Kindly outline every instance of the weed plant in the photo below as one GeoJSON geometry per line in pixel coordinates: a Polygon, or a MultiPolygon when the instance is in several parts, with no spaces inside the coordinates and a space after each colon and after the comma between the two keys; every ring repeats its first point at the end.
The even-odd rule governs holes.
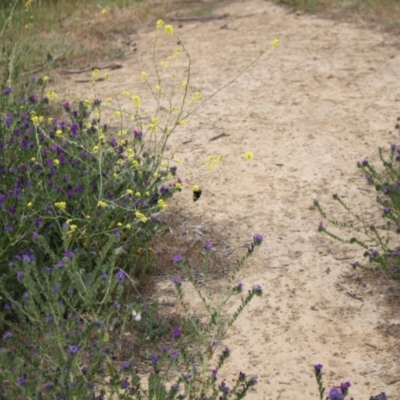
{"type": "MultiPolygon", "coordinates": [[[[349,394],[349,388],[352,386],[350,382],[346,381],[348,382],[343,382],[338,386],[331,388],[327,397],[325,397],[325,400],[344,400],[349,394]]],[[[323,384],[322,371],[323,365],[319,364],[314,366],[314,371],[317,382],[319,395],[320,400],[324,400],[325,389],[323,384]]],[[[371,396],[369,400],[387,400],[388,398],[385,392],[381,392],[381,393],[375,396],[371,396]]],[[[351,396],[349,400],[355,400],[351,396]]]]}
{"type": "MultiPolygon", "coordinates": [[[[379,155],[383,168],[378,169],[365,160],[357,163],[358,168],[363,172],[368,185],[373,186],[377,192],[376,201],[380,213],[372,217],[358,213],[337,194],[333,194],[333,198],[348,214],[352,219],[351,223],[329,218],[319,202],[315,199],[314,203],[323,218],[331,224],[345,231],[351,232],[351,236],[347,238],[325,227],[321,221],[318,229],[336,240],[345,243],[360,246],[363,250],[364,262],[355,261],[351,266],[367,271],[382,271],[395,278],[400,278],[400,247],[398,243],[398,235],[400,231],[400,149],[394,142],[390,147],[388,153],[379,147],[379,155]]],[[[399,123],[395,127],[399,131],[399,123]]]]}

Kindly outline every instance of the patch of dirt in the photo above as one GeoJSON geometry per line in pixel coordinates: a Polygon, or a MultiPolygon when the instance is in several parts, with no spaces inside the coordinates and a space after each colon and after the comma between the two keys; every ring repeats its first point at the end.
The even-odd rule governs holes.
{"type": "MultiPolygon", "coordinates": [[[[275,38],[281,39],[281,46],[266,54],[226,89],[215,96],[199,111],[201,115],[216,122],[217,127],[196,115],[171,138],[167,151],[182,158],[185,164],[179,168],[185,190],[170,201],[171,216],[175,221],[184,249],[172,248],[164,259],[167,264],[176,252],[192,254],[195,261],[201,256],[203,241],[212,240],[216,246],[216,253],[223,260],[226,249],[234,249],[240,256],[255,233],[263,233],[265,241],[239,276],[246,289],[261,283],[265,295],[253,301],[234,326],[224,344],[231,348],[231,356],[223,373],[228,380],[241,370],[258,377],[258,384],[247,398],[268,400],[309,399],[318,397],[312,365],[319,363],[324,365],[326,387],[348,380],[352,383],[351,394],[360,400],[384,390],[393,400],[400,397],[399,364],[399,318],[388,306],[389,292],[380,289],[391,286],[398,296],[398,283],[371,281],[371,276],[351,270],[350,263],[363,255],[361,250],[341,247],[316,231],[321,217],[311,204],[316,197],[337,217],[346,216],[332,206],[331,193],[338,193],[362,211],[374,206],[374,192],[366,193],[363,179],[356,167],[356,161],[366,158],[377,163],[377,146],[385,147],[397,139],[391,129],[397,116],[400,96],[400,54],[393,45],[395,38],[349,24],[308,15],[297,15],[262,0],[250,0],[220,6],[213,12],[225,18],[171,21],[192,58],[191,83],[205,98],[223,85],[229,82],[275,38]],[[223,156],[223,162],[208,173],[184,165],[199,165],[210,154],[223,156]],[[190,188],[195,182],[202,186],[203,196],[193,203],[190,188]],[[254,160],[246,161],[243,156],[245,151],[254,151],[254,160]],[[215,140],[210,139],[223,132],[228,135],[215,140]],[[192,243],[197,246],[194,254],[189,251],[192,243]],[[205,235],[204,229],[215,234],[205,235]]],[[[131,38],[138,48],[121,61],[123,68],[110,72],[110,81],[117,93],[127,90],[146,97],[139,71],[151,71],[154,28],[143,27],[131,38]]],[[[63,88],[66,99],[72,94],[87,97],[92,96],[91,84],[73,82],[91,74],[86,72],[76,77],[62,77],[57,84],[63,88]]],[[[101,99],[114,94],[108,82],[99,82],[96,91],[101,99]]],[[[169,269],[157,287],[169,291],[175,271],[169,269]]],[[[239,295],[229,306],[232,313],[240,303],[239,295]]],[[[161,53],[171,54],[171,48],[162,48],[161,53]]]]}

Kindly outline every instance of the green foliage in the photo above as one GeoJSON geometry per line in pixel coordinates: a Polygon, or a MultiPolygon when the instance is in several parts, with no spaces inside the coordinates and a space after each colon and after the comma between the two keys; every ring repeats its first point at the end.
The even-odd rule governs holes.
{"type": "MultiPolygon", "coordinates": [[[[344,231],[349,231],[356,235],[346,239],[341,235],[328,229],[320,222],[319,231],[323,232],[334,239],[347,244],[354,244],[364,249],[363,257],[367,259],[369,263],[354,262],[352,266],[368,271],[384,271],[394,278],[400,278],[400,247],[398,243],[398,235],[400,231],[400,154],[398,146],[393,143],[390,147],[389,154],[385,155],[383,149],[379,148],[379,155],[383,168],[378,169],[365,160],[357,163],[358,168],[362,170],[369,185],[374,187],[377,193],[376,202],[380,210],[379,215],[369,216],[356,212],[338,195],[334,193],[333,197],[337,202],[352,218],[352,222],[345,222],[329,218],[319,202],[315,200],[314,203],[323,218],[328,222],[344,231]]],[[[395,129],[399,129],[398,123],[395,129]]]]}

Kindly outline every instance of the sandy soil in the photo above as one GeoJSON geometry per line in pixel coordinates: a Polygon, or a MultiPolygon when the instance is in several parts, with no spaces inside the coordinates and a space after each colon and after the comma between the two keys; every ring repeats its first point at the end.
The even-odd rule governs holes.
{"type": "MultiPolygon", "coordinates": [[[[184,21],[171,21],[192,58],[192,85],[206,96],[232,79],[275,38],[281,39],[281,46],[265,55],[233,84],[204,105],[200,113],[220,125],[221,130],[196,116],[173,136],[168,149],[192,166],[201,163],[210,154],[224,156],[223,162],[209,172],[183,165],[180,171],[186,188],[170,202],[173,210],[201,217],[201,223],[218,233],[216,252],[223,250],[223,241],[241,254],[254,233],[263,233],[265,242],[241,273],[240,278],[246,289],[261,283],[265,296],[254,300],[235,325],[225,342],[233,353],[225,370],[228,380],[240,370],[257,376],[259,383],[249,395],[249,399],[318,399],[312,365],[321,362],[324,366],[326,387],[348,380],[353,384],[351,394],[360,400],[384,390],[394,399],[400,399],[399,360],[400,336],[386,332],[400,326],[400,318],[387,308],[387,292],[391,282],[375,283],[350,268],[350,263],[361,256],[361,251],[332,242],[316,231],[320,216],[311,204],[315,197],[332,209],[331,193],[338,192],[362,210],[373,206],[374,192],[359,191],[367,188],[356,167],[356,161],[366,158],[376,160],[377,146],[384,147],[397,140],[395,132],[389,133],[397,117],[400,97],[400,55],[391,38],[356,26],[307,15],[297,15],[264,1],[252,0],[223,5],[213,11],[215,15],[228,14],[224,19],[184,21]],[[197,203],[192,202],[190,188],[195,182],[202,186],[203,195],[197,203]],[[243,156],[245,151],[254,151],[254,160],[246,161],[243,156]],[[221,132],[230,134],[217,140],[209,140],[221,132]],[[338,282],[347,289],[342,291],[338,282]]],[[[144,26],[130,38],[138,50],[129,52],[122,62],[123,68],[110,72],[110,80],[118,93],[126,89],[134,93],[139,86],[141,69],[150,70],[154,27],[144,26]]],[[[74,80],[91,76],[87,73],[59,79],[66,92],[88,96],[92,93],[90,83],[75,83],[74,80]]],[[[99,97],[104,98],[112,94],[107,83],[101,82],[97,87],[99,97]]],[[[170,280],[159,283],[160,292],[170,290],[170,280]]],[[[239,302],[239,297],[228,306],[232,313],[239,302]]]]}

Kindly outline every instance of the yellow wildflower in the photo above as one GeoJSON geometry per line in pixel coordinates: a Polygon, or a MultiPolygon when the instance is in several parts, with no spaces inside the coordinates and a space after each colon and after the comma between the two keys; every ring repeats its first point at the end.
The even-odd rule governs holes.
{"type": "Polygon", "coordinates": [[[186,120],[185,119],[181,119],[183,120],[179,121],[180,126],[181,125],[185,125],[186,124],[186,120]]]}
{"type": "Polygon", "coordinates": [[[136,192],[135,195],[135,197],[141,197],[141,193],[140,192],[136,192]]]}
{"type": "Polygon", "coordinates": [[[46,96],[48,96],[46,97],[50,100],[54,100],[59,96],[53,91],[49,91],[46,96]]]}
{"type": "Polygon", "coordinates": [[[274,48],[279,46],[280,44],[280,40],[278,39],[274,39],[270,45],[269,48],[274,48]]]}
{"type": "Polygon", "coordinates": [[[56,205],[54,206],[62,210],[65,210],[67,205],[66,206],[66,202],[57,202],[53,205],[56,205]]]}
{"type": "Polygon", "coordinates": [[[109,79],[109,73],[105,73],[104,76],[104,77],[106,80],[109,79]]]}
{"type": "Polygon", "coordinates": [[[29,202],[27,205],[27,207],[31,208],[33,204],[31,203],[33,202],[29,202]]]}
{"type": "Polygon", "coordinates": [[[168,62],[167,60],[163,60],[161,63],[161,65],[165,68],[167,68],[169,63],[168,62]]]}
{"type": "Polygon", "coordinates": [[[62,131],[61,129],[57,129],[55,133],[57,137],[61,137],[63,132],[62,131]]]}
{"type": "Polygon", "coordinates": [[[193,193],[194,192],[198,192],[200,189],[199,185],[195,184],[192,188],[193,193]]]}
{"type": "Polygon", "coordinates": [[[183,89],[186,89],[188,85],[188,82],[186,81],[184,81],[181,86],[182,86],[183,89]]]}
{"type": "Polygon", "coordinates": [[[140,219],[143,223],[146,223],[147,219],[147,217],[138,211],[135,214],[136,218],[140,219]]]}
{"type": "Polygon", "coordinates": [[[25,5],[24,4],[26,11],[28,11],[33,2],[33,0],[26,0],[25,5]]]}
{"type": "Polygon", "coordinates": [[[34,158],[31,158],[32,163],[33,162],[36,161],[36,158],[32,157],[34,158]]]}
{"type": "Polygon", "coordinates": [[[244,155],[245,159],[250,160],[251,160],[255,157],[254,156],[253,152],[248,151],[248,153],[247,151],[244,155]]]}
{"type": "Polygon", "coordinates": [[[146,196],[150,196],[150,192],[148,191],[145,192],[146,196]]]}
{"type": "Polygon", "coordinates": [[[131,229],[131,225],[129,224],[127,224],[126,227],[126,229],[130,230],[131,229]]]}
{"type": "Polygon", "coordinates": [[[176,164],[181,165],[183,161],[182,160],[181,158],[174,156],[174,159],[173,160],[176,164]]]}
{"type": "Polygon", "coordinates": [[[118,227],[121,227],[123,224],[119,222],[117,224],[118,227]]]}
{"type": "Polygon", "coordinates": [[[169,207],[168,206],[163,199],[159,199],[157,203],[159,207],[163,210],[165,210],[169,207]]]}
{"type": "Polygon", "coordinates": [[[70,225],[70,232],[73,232],[77,230],[77,225],[70,225]]]}
{"type": "Polygon", "coordinates": [[[127,189],[126,192],[127,194],[132,195],[133,194],[133,190],[129,189],[127,189]]]}
{"type": "Polygon", "coordinates": [[[97,80],[98,76],[99,70],[95,68],[94,70],[93,68],[92,75],[92,80],[95,81],[97,80]]]}
{"type": "Polygon", "coordinates": [[[115,111],[114,115],[115,117],[120,119],[122,116],[122,115],[121,111],[115,111]]]}
{"type": "Polygon", "coordinates": [[[53,161],[55,166],[58,167],[60,165],[60,161],[58,159],[54,159],[53,161]]]}
{"type": "Polygon", "coordinates": [[[161,173],[156,172],[153,174],[154,178],[158,179],[158,177],[159,179],[161,175],[159,174],[161,173]]]}
{"type": "Polygon", "coordinates": [[[121,130],[118,132],[118,136],[123,136],[127,134],[127,131],[125,130],[121,130]]]}
{"type": "Polygon", "coordinates": [[[156,85],[155,88],[156,92],[161,93],[162,91],[162,89],[160,85],[156,85]]]}
{"type": "Polygon", "coordinates": [[[179,190],[182,190],[182,184],[178,182],[176,183],[175,184],[175,188],[179,190]]]}
{"type": "Polygon", "coordinates": [[[133,160],[132,163],[133,167],[137,168],[139,166],[139,162],[137,160],[133,160]]]}
{"type": "Polygon", "coordinates": [[[97,146],[94,146],[92,150],[93,150],[94,153],[98,153],[99,151],[99,146],[95,145],[97,146]]]}
{"type": "Polygon", "coordinates": [[[47,75],[43,77],[43,81],[46,82],[50,79],[49,78],[47,75]]]}
{"type": "Polygon", "coordinates": [[[146,71],[142,71],[141,73],[141,77],[145,79],[147,76],[148,75],[146,71]]]}
{"type": "Polygon", "coordinates": [[[199,92],[197,92],[193,95],[192,100],[195,101],[196,101],[200,99],[201,97],[201,93],[199,92]]]}
{"type": "Polygon", "coordinates": [[[111,97],[107,97],[106,100],[106,102],[110,102],[114,99],[111,97]]]}
{"type": "Polygon", "coordinates": [[[104,15],[108,12],[107,9],[103,8],[105,9],[102,9],[101,13],[104,15]]]}
{"type": "Polygon", "coordinates": [[[121,139],[121,141],[120,139],[118,143],[119,145],[120,146],[125,146],[127,143],[127,141],[123,139],[121,139]]]}
{"type": "Polygon", "coordinates": [[[164,21],[161,19],[159,19],[156,24],[156,26],[157,30],[161,30],[162,29],[164,25],[164,21]]]}
{"type": "Polygon", "coordinates": [[[173,26],[171,25],[165,25],[164,29],[166,34],[168,35],[172,35],[174,32],[173,26]]]}
{"type": "Polygon", "coordinates": [[[105,208],[107,207],[107,203],[103,201],[99,200],[101,201],[98,201],[97,206],[100,208],[105,208]]]}
{"type": "Polygon", "coordinates": [[[141,103],[141,98],[138,96],[132,96],[131,98],[136,107],[139,107],[141,103]]]}
{"type": "Polygon", "coordinates": [[[176,49],[173,54],[173,58],[175,59],[179,57],[181,55],[181,51],[180,49],[176,49]]]}
{"type": "Polygon", "coordinates": [[[207,158],[206,165],[206,169],[210,170],[211,169],[215,167],[217,165],[222,161],[222,156],[217,156],[209,155],[207,158]]]}
{"type": "Polygon", "coordinates": [[[126,90],[125,90],[122,92],[123,96],[127,96],[126,97],[130,96],[130,92],[126,90]]]}

